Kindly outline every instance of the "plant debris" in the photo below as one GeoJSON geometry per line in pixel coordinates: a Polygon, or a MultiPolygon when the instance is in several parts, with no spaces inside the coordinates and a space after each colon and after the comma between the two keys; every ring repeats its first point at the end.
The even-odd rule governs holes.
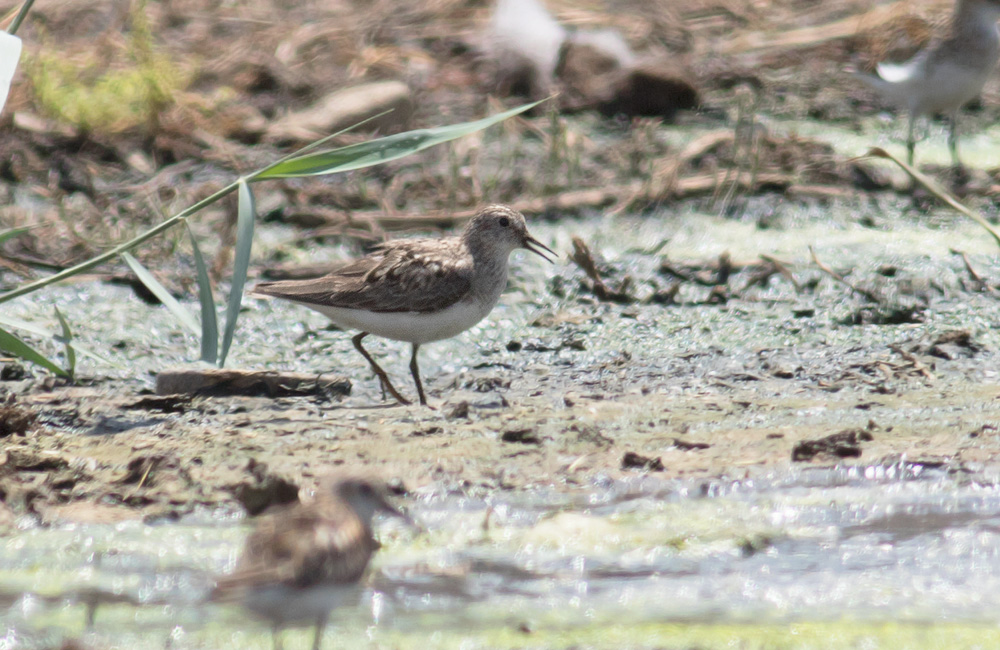
{"type": "Polygon", "coordinates": [[[504,431],[501,435],[501,441],[508,443],[514,443],[540,445],[542,441],[533,429],[512,429],[504,431]]]}
{"type": "Polygon", "coordinates": [[[36,412],[25,407],[14,404],[0,405],[0,438],[6,438],[10,436],[24,436],[32,427],[35,423],[38,417],[36,412]]]}
{"type": "Polygon", "coordinates": [[[659,457],[649,457],[641,455],[635,452],[630,451],[625,453],[622,458],[621,465],[623,469],[639,469],[647,471],[663,471],[666,469],[662,461],[659,457]]]}
{"type": "Polygon", "coordinates": [[[861,443],[875,440],[870,431],[863,429],[849,429],[818,439],[801,441],[794,446],[792,453],[792,462],[810,461],[818,457],[831,457],[839,459],[860,457],[862,453],[861,443]]]}

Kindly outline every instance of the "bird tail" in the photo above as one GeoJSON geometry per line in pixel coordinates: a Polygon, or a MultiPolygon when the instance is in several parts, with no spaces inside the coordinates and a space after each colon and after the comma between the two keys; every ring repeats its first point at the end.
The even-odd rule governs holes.
{"type": "Polygon", "coordinates": [[[862,72],[852,65],[844,67],[843,71],[855,79],[860,81],[874,90],[880,93],[884,93],[888,82],[877,74],[866,72],[862,72]]]}
{"type": "Polygon", "coordinates": [[[845,72],[866,85],[889,103],[899,106],[906,106],[906,97],[905,93],[901,95],[902,87],[906,80],[903,76],[894,74],[896,66],[890,66],[886,64],[880,64],[875,73],[862,72],[854,68],[846,68],[845,72]]]}

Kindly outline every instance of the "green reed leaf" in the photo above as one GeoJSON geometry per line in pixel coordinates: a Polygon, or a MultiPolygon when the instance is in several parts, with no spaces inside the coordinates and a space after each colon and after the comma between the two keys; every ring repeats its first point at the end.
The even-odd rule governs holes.
{"type": "Polygon", "coordinates": [[[135,258],[130,253],[122,252],[122,257],[139,279],[170,312],[183,325],[195,334],[200,334],[200,327],[191,312],[182,306],[158,280],[135,258]]]}
{"type": "Polygon", "coordinates": [[[61,336],[55,338],[65,345],[66,370],[70,379],[75,377],[76,364],[77,362],[76,352],[72,344],[73,338],[72,332],[67,321],[59,309],[54,306],[55,313],[60,323],[62,332],[61,336]]]}
{"type": "Polygon", "coordinates": [[[13,355],[19,358],[44,368],[57,375],[65,377],[69,375],[66,371],[45,357],[35,349],[10,332],[0,328],[0,350],[13,355]]]}
{"type": "Polygon", "coordinates": [[[199,299],[201,307],[201,360],[210,363],[216,363],[218,355],[218,324],[214,297],[210,280],[205,262],[196,238],[189,223],[185,221],[186,226],[192,246],[196,269],[196,275],[199,291],[199,299]]]}
{"type": "Polygon", "coordinates": [[[410,131],[334,149],[294,157],[275,164],[251,176],[249,180],[256,181],[274,178],[290,178],[330,174],[372,166],[400,158],[422,150],[481,130],[530,109],[541,102],[534,102],[480,120],[452,125],[410,131]]]}
{"type": "Polygon", "coordinates": [[[227,309],[225,330],[218,362],[219,367],[223,367],[231,345],[242,302],[243,293],[248,271],[253,240],[255,216],[255,200],[246,179],[240,179],[238,190],[238,206],[237,231],[232,281],[227,309]]]}

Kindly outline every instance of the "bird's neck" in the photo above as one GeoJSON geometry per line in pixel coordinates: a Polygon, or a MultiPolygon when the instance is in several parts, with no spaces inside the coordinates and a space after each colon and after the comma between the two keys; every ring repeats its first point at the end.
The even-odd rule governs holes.
{"type": "Polygon", "coordinates": [[[955,35],[959,35],[969,38],[996,38],[996,23],[1000,15],[1000,5],[987,0],[958,0],[953,18],[953,31],[955,35]]]}
{"type": "Polygon", "coordinates": [[[494,245],[479,243],[472,241],[467,243],[468,249],[473,258],[475,269],[475,278],[473,290],[477,298],[485,304],[493,305],[499,297],[507,283],[509,254],[498,251],[494,245]]]}

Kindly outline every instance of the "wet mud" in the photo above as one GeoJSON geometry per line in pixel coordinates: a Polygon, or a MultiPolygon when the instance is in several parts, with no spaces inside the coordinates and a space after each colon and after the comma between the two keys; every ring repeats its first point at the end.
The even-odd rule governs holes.
{"type": "MultiPolygon", "coordinates": [[[[515,253],[508,290],[488,319],[460,336],[421,348],[421,369],[432,408],[387,403],[366,362],[324,317],[292,305],[246,297],[228,367],[248,376],[225,387],[196,360],[200,344],[120,264],[3,305],[3,315],[52,331],[59,328],[53,305],[72,323],[74,338],[104,359],[81,356],[72,382],[6,357],[0,365],[0,647],[270,648],[270,630],[237,609],[204,605],[214,577],[231,569],[255,514],[294,501],[330,472],[347,469],[380,475],[423,529],[379,525],[380,550],[354,605],[338,609],[324,646],[407,648],[967,648],[996,646],[1000,583],[1000,261],[990,236],[920,191],[895,167],[857,158],[874,145],[901,152],[905,126],[841,71],[845,61],[883,57],[878,7],[773,2],[746,6],[648,3],[618,12],[555,5],[556,18],[586,29],[614,25],[635,49],[663,47],[698,87],[701,108],[677,113],[675,122],[543,112],[369,172],[256,187],[259,218],[250,280],[300,274],[361,254],[384,237],[452,232],[479,203],[505,201],[524,209],[533,235],[561,254],[555,267],[515,253]]],[[[491,78],[478,53],[474,27],[488,20],[487,5],[373,3],[368,14],[338,3],[277,9],[269,1],[248,3],[245,21],[202,1],[146,4],[160,32],[152,61],[178,84],[174,100],[120,131],[66,125],[28,84],[15,86],[0,148],[0,229],[27,228],[0,249],[3,290],[92,256],[289,151],[291,116],[313,113],[344,85],[404,77],[405,122],[379,125],[389,131],[476,118],[495,110],[491,78]]],[[[963,116],[964,177],[951,174],[943,122],[932,120],[918,149],[919,165],[996,223],[997,79],[990,79],[981,102],[963,116]]],[[[98,35],[117,43],[82,68],[123,70],[140,29],[118,25],[117,7],[44,7],[48,35],[26,26],[25,36],[52,51],[88,52],[98,35]]],[[[135,253],[185,305],[197,312],[189,244],[179,230],[151,241],[135,253]]],[[[227,294],[233,242],[233,206],[217,204],[190,221],[209,258],[219,298],[227,294]]],[[[370,348],[404,395],[413,396],[406,345],[372,339],[370,348]]],[[[55,341],[25,335],[51,359],[67,361],[55,341]]],[[[309,630],[289,630],[285,648],[307,647],[309,630]]],[[[891,13],[909,27],[919,11],[902,2],[891,13]]]]}
{"type": "MultiPolygon", "coordinates": [[[[855,243],[816,244],[815,256],[837,261],[844,283],[821,271],[808,257],[812,220],[792,206],[777,246],[771,228],[738,242],[700,228],[697,215],[670,209],[632,220],[613,237],[599,234],[606,217],[534,226],[566,256],[553,270],[516,255],[511,288],[491,317],[466,334],[421,350],[432,409],[384,402],[370,371],[343,333],[329,329],[322,317],[291,305],[248,299],[234,362],[239,368],[297,372],[305,395],[224,396],[206,388],[179,395],[153,395],[155,374],[166,373],[194,352],[164,309],[132,302],[124,315],[93,314],[94,331],[77,333],[82,341],[118,340],[122,369],[88,363],[74,386],[27,370],[4,383],[5,459],[0,483],[13,516],[34,515],[43,521],[178,517],[198,507],[266,498],[280,486],[311,488],[316,478],[336,466],[365,466],[414,490],[431,484],[446,489],[523,489],[548,485],[569,489],[652,471],[666,478],[705,478],[792,467],[792,463],[835,463],[847,458],[871,461],[892,457],[968,469],[993,463],[1000,410],[996,326],[1000,313],[993,295],[971,281],[962,259],[941,249],[948,242],[979,237],[968,227],[937,233],[918,223],[901,221],[888,233],[854,230],[855,243]],[[869,257],[868,250],[919,232],[943,244],[936,255],[869,257]],[[590,265],[573,262],[565,244],[572,235],[591,240],[590,265]],[[655,230],[669,242],[654,256],[637,251],[637,244],[655,230]],[[602,285],[628,287],[616,297],[595,291],[595,276],[602,285]],[[691,244],[718,254],[693,258],[691,244]],[[130,319],[152,325],[138,330],[130,319]],[[910,305],[900,317],[895,305],[910,305]]],[[[59,308],[80,317],[97,305],[130,300],[126,288],[102,287],[99,301],[60,289],[59,308]]],[[[405,394],[411,390],[404,351],[396,343],[380,342],[374,349],[405,394]]],[[[986,277],[996,273],[995,261],[977,255],[975,263],[986,277]]]]}

